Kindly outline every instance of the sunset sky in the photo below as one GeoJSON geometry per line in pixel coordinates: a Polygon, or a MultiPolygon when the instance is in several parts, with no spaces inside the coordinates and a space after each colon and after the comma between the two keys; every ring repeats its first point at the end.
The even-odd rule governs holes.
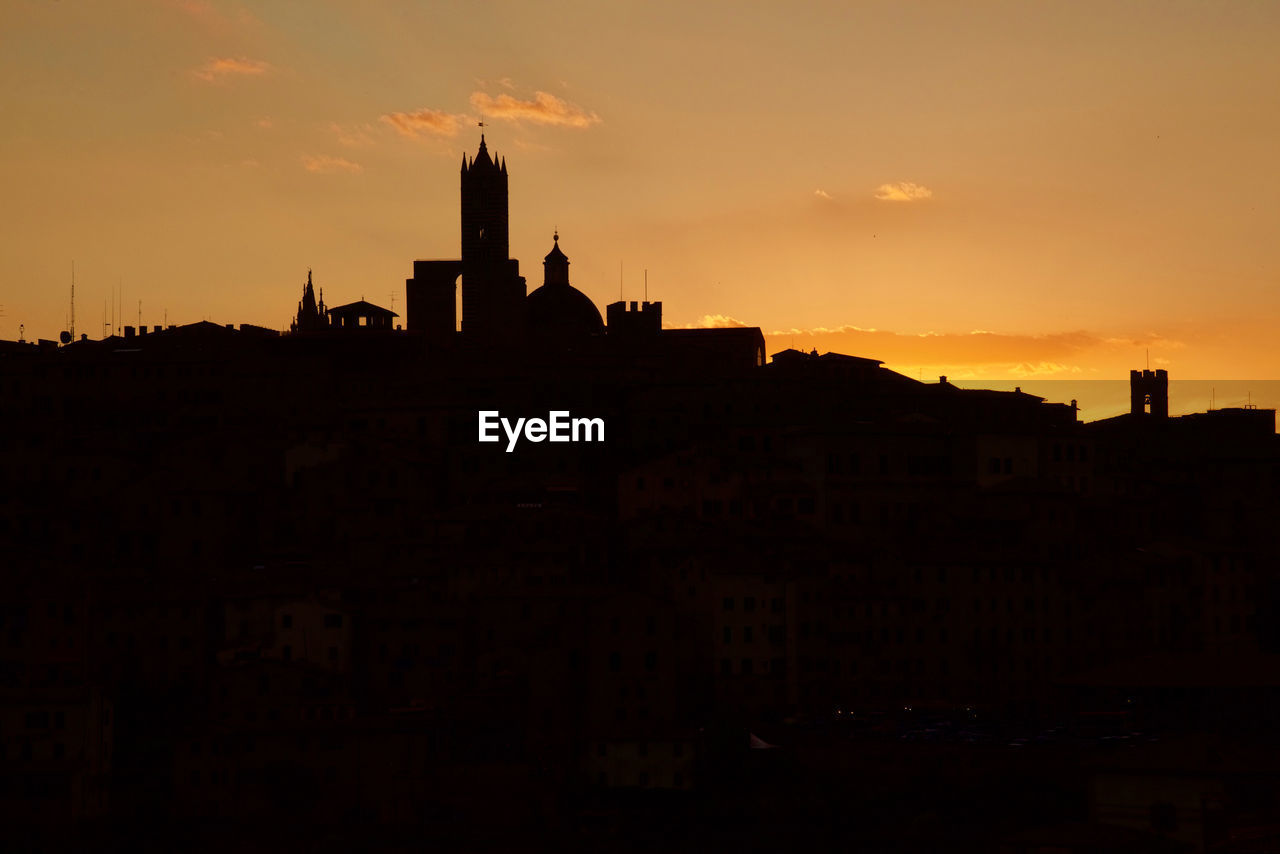
{"type": "Polygon", "coordinates": [[[1146,360],[1181,379],[1280,379],[1280,2],[1047,3],[773,2],[248,3],[184,0],[90,3],[9,0],[0,7],[0,179],[5,199],[0,246],[0,338],[55,337],[66,324],[72,261],[77,269],[77,330],[98,338],[113,289],[122,291],[123,323],[143,323],[236,322],[286,328],[310,267],[331,305],[365,298],[400,309],[412,259],[458,256],[458,172],[463,152],[475,153],[482,119],[489,146],[509,163],[512,253],[535,288],[556,227],[576,285],[602,306],[623,294],[661,299],[668,326],[743,323],[763,328],[771,353],[792,346],[872,356],[911,376],[1006,379],[1122,379],[1146,360]]]}

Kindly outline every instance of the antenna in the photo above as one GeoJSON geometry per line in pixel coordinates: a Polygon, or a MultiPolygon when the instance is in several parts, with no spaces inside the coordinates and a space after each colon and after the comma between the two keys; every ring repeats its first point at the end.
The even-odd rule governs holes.
{"type": "Polygon", "coordinates": [[[647,267],[644,271],[644,300],[647,304],[648,301],[647,290],[647,267]]]}
{"type": "Polygon", "coordinates": [[[140,300],[138,301],[137,320],[137,324],[139,328],[141,327],[142,301],[140,300]]]}
{"type": "Polygon", "coordinates": [[[623,279],[623,263],[620,259],[619,268],[619,286],[620,290],[619,297],[620,300],[624,300],[623,279]]]}
{"type": "Polygon", "coordinates": [[[1149,347],[1146,350],[1146,369],[1149,370],[1150,368],[1149,347]]]}
{"type": "Polygon", "coordinates": [[[75,269],[74,260],[72,260],[70,299],[70,309],[69,330],[72,340],[75,340],[75,269]]]}

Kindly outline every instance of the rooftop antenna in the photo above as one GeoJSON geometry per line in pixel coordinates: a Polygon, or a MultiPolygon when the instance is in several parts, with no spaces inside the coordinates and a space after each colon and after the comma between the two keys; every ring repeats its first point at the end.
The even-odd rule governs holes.
{"type": "Polygon", "coordinates": [[[1146,348],[1146,369],[1148,370],[1150,369],[1149,348],[1146,348]]]}
{"type": "Polygon", "coordinates": [[[75,269],[74,260],[72,260],[72,269],[70,295],[70,309],[69,330],[72,340],[75,340],[75,269]]]}
{"type": "Polygon", "coordinates": [[[624,300],[623,280],[623,262],[624,261],[620,260],[619,267],[619,285],[620,289],[619,298],[620,300],[624,300]]]}
{"type": "Polygon", "coordinates": [[[141,327],[142,301],[140,300],[138,301],[137,320],[137,324],[140,329],[141,327]]]}
{"type": "Polygon", "coordinates": [[[647,267],[644,271],[644,300],[647,304],[648,301],[647,290],[647,267]]]}
{"type": "Polygon", "coordinates": [[[389,295],[390,299],[390,309],[394,312],[395,305],[395,301],[396,297],[394,291],[389,295]]]}

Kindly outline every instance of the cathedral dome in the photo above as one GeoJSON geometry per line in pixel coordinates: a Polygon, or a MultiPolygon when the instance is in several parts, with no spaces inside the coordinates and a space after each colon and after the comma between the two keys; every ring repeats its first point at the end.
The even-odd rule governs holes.
{"type": "Polygon", "coordinates": [[[570,285],[568,279],[568,259],[558,247],[558,232],[554,238],[555,244],[544,260],[544,284],[527,296],[528,319],[533,333],[563,338],[583,337],[602,333],[604,326],[601,314],[589,297],[570,285]]]}
{"type": "Polygon", "coordinates": [[[528,316],[531,329],[535,332],[574,336],[598,334],[603,331],[603,320],[601,314],[589,297],[569,284],[543,285],[528,295],[527,300],[528,316]]]}

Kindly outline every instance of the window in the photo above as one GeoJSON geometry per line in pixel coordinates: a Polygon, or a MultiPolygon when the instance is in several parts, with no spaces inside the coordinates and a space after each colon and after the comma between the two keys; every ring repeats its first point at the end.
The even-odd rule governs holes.
{"type": "Polygon", "coordinates": [[[752,627],[748,626],[743,628],[743,641],[750,644],[753,640],[753,631],[752,627]]]}
{"type": "Polygon", "coordinates": [[[292,628],[293,622],[292,614],[286,613],[281,616],[281,627],[284,629],[288,629],[292,628]]]}
{"type": "Polygon", "coordinates": [[[644,661],[644,665],[647,671],[652,672],[656,669],[657,655],[655,651],[649,651],[645,653],[644,661]]]}
{"type": "Polygon", "coordinates": [[[732,628],[726,625],[723,629],[723,643],[728,644],[732,644],[732,628]]]}
{"type": "Polygon", "coordinates": [[[723,600],[723,611],[732,611],[734,608],[734,599],[731,597],[725,597],[723,600]]]}
{"type": "Polygon", "coordinates": [[[754,597],[749,596],[744,598],[744,610],[750,612],[755,610],[756,601],[754,597]]]}
{"type": "Polygon", "coordinates": [[[324,628],[341,628],[343,623],[343,618],[341,614],[331,613],[324,616],[324,628]]]}
{"type": "Polygon", "coordinates": [[[620,652],[614,651],[609,654],[609,667],[610,671],[616,673],[621,671],[621,657],[620,652]]]}

